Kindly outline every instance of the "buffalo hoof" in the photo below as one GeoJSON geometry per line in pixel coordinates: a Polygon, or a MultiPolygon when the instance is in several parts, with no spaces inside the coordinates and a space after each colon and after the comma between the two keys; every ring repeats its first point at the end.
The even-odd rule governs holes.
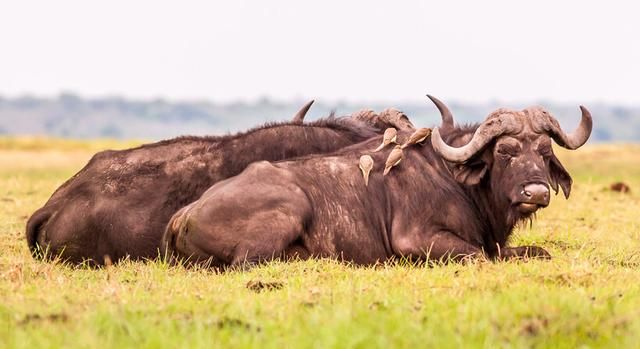
{"type": "Polygon", "coordinates": [[[524,259],[524,260],[531,259],[543,259],[547,260],[552,258],[549,252],[542,248],[537,246],[519,246],[517,247],[509,247],[501,249],[497,258],[499,260],[524,259]]]}

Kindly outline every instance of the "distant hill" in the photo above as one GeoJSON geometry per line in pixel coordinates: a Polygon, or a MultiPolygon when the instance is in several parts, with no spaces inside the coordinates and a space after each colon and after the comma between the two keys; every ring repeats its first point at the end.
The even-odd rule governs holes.
{"type": "MultiPolygon", "coordinates": [[[[38,135],[71,138],[90,138],[103,137],[125,139],[144,139],[157,140],[187,134],[198,135],[221,134],[243,130],[270,121],[288,120],[306,101],[279,102],[264,98],[255,102],[240,102],[223,104],[205,101],[176,102],[161,100],[131,100],[119,97],[90,99],[67,93],[54,98],[21,97],[17,98],[0,98],[0,135],[38,135]]],[[[592,140],[601,142],[614,141],[627,142],[640,141],[640,107],[625,107],[601,104],[587,104],[594,117],[594,129],[592,140]]],[[[395,107],[404,111],[416,125],[425,126],[437,125],[440,121],[437,109],[425,98],[425,102],[388,104],[380,103],[349,103],[345,102],[331,103],[316,102],[309,113],[307,121],[328,115],[334,109],[338,115],[346,115],[365,107],[380,111],[388,107],[395,107]]],[[[453,101],[446,101],[454,113],[457,123],[479,122],[491,111],[499,107],[521,108],[533,104],[539,104],[549,109],[567,131],[573,129],[581,118],[578,106],[544,102],[514,104],[493,102],[482,104],[464,104],[453,101]]]]}

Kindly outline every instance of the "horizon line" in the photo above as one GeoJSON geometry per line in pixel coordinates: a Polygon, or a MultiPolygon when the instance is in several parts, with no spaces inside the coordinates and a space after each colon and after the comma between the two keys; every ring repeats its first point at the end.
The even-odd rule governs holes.
{"type": "MultiPolygon", "coordinates": [[[[86,100],[101,100],[118,99],[130,102],[163,102],[171,104],[190,103],[200,104],[204,103],[224,105],[245,104],[257,104],[265,101],[275,104],[305,103],[311,100],[318,104],[332,105],[339,104],[405,104],[416,105],[422,103],[431,104],[425,93],[423,99],[417,98],[394,99],[376,98],[367,99],[342,97],[338,98],[307,97],[301,96],[281,97],[265,94],[257,96],[220,99],[196,96],[192,97],[157,96],[146,96],[130,95],[126,93],[102,93],[96,94],[79,92],[67,90],[62,90],[56,93],[39,93],[31,92],[9,93],[0,93],[0,99],[12,100],[25,99],[53,100],[60,99],[66,96],[86,100]]],[[[550,97],[539,97],[528,99],[503,99],[495,97],[479,100],[472,100],[460,98],[443,98],[435,96],[449,104],[466,105],[523,104],[529,105],[546,103],[556,105],[583,105],[588,104],[602,106],[620,106],[633,109],[640,108],[640,102],[615,102],[603,100],[591,100],[579,101],[554,99],[550,97]]]]}

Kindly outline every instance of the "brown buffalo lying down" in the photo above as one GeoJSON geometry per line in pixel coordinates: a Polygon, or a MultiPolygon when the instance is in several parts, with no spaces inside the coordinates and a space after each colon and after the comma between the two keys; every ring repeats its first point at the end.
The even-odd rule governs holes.
{"type": "MultiPolygon", "coordinates": [[[[381,136],[344,149],[332,155],[317,155],[289,161],[254,163],[237,176],[215,184],[197,201],[182,209],[172,217],[163,239],[163,246],[175,256],[219,267],[249,265],[274,258],[287,257],[331,257],[366,265],[401,256],[419,260],[458,259],[482,255],[492,258],[550,257],[544,249],[532,246],[507,248],[507,242],[515,226],[549,204],[550,188],[557,192],[559,187],[569,196],[572,180],[553,152],[552,139],[563,148],[576,149],[588,140],[592,127],[592,119],[586,108],[582,107],[582,121],[574,133],[566,134],[553,116],[538,106],[519,111],[500,109],[490,114],[482,124],[454,127],[449,109],[434,99],[443,116],[443,125],[428,138],[426,144],[370,153],[381,141],[381,136]],[[358,167],[360,155],[369,153],[375,164],[367,186],[358,167]],[[382,175],[382,167],[394,166],[386,177],[382,175]],[[391,164],[386,161],[391,152],[391,164]]],[[[398,132],[400,142],[409,138],[410,132],[398,132]]]]}
{"type": "Polygon", "coordinates": [[[353,117],[327,118],[303,125],[303,118],[312,103],[308,103],[290,122],[270,124],[236,135],[219,137],[183,137],[141,146],[133,149],[118,151],[106,151],[96,154],[83,169],[56,190],[46,204],[32,215],[27,224],[26,235],[29,247],[35,257],[59,257],[68,262],[77,263],[88,261],[93,264],[102,264],[107,254],[113,262],[128,256],[134,259],[157,257],[163,232],[171,216],[179,209],[199,198],[204,191],[216,182],[238,174],[249,164],[258,160],[280,160],[309,154],[326,153],[369,139],[390,126],[409,128],[413,127],[406,116],[394,110],[387,110],[379,115],[371,112],[359,113],[353,117]]]}

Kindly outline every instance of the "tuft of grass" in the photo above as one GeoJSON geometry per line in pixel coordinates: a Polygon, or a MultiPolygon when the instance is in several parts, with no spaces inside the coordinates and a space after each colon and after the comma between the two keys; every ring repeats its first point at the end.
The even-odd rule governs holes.
{"type": "Polygon", "coordinates": [[[31,148],[30,141],[2,139],[0,143],[0,288],[0,348],[157,348],[162,347],[221,348],[348,348],[439,347],[491,348],[502,347],[570,348],[581,347],[635,347],[640,340],[640,222],[637,217],[640,207],[640,145],[597,145],[571,152],[559,151],[559,156],[575,180],[570,200],[555,196],[550,207],[541,212],[531,228],[522,226],[513,237],[512,244],[535,244],[547,249],[555,256],[551,261],[499,262],[476,261],[462,264],[417,265],[401,261],[360,268],[328,260],[273,262],[245,272],[216,273],[206,269],[170,265],[162,260],[143,262],[128,261],[100,269],[37,262],[30,257],[23,234],[27,217],[45,202],[54,189],[81,168],[96,150],[117,145],[87,142],[78,148],[71,143],[42,140],[31,148]],[[607,191],[609,183],[622,180],[632,188],[630,194],[607,191]]]}

